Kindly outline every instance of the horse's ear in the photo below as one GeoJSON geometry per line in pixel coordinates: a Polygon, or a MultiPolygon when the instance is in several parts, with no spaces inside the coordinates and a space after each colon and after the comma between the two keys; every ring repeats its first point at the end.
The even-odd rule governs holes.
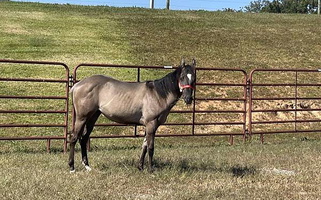
{"type": "Polygon", "coordinates": [[[182,58],[181,65],[183,67],[185,67],[185,60],[186,59],[182,58]]]}
{"type": "Polygon", "coordinates": [[[192,64],[195,68],[196,66],[196,61],[193,57],[192,64]]]}
{"type": "Polygon", "coordinates": [[[146,81],[146,84],[147,88],[152,89],[155,87],[154,82],[152,81],[146,81]]]}

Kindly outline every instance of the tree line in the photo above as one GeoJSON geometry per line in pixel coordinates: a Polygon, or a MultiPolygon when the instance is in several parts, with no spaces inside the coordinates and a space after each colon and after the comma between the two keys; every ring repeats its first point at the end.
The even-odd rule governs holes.
{"type": "Polygon", "coordinates": [[[245,5],[244,11],[247,12],[253,12],[257,13],[261,12],[276,13],[295,13],[312,14],[316,14],[317,12],[318,4],[318,0],[275,0],[271,1],[267,0],[257,0],[250,2],[250,5],[246,6],[245,5]]]}

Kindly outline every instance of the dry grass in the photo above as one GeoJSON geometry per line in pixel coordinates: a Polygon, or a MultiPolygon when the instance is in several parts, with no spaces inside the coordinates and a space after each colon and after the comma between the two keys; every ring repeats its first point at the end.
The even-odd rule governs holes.
{"type": "MultiPolygon", "coordinates": [[[[192,199],[275,199],[279,198],[286,199],[317,199],[321,194],[319,185],[320,175],[318,168],[320,164],[320,140],[311,138],[303,140],[288,140],[275,144],[269,144],[263,145],[254,143],[229,146],[218,142],[217,138],[212,137],[207,139],[199,138],[186,138],[164,139],[159,138],[156,142],[155,173],[138,172],[136,166],[140,149],[141,140],[93,140],[90,155],[93,171],[87,173],[80,163],[76,162],[77,173],[69,174],[66,162],[68,156],[59,152],[50,154],[28,147],[4,149],[8,144],[2,145],[0,158],[2,162],[0,191],[4,199],[42,199],[46,198],[55,199],[192,199]]],[[[79,150],[76,159],[80,161],[79,150]]]]}

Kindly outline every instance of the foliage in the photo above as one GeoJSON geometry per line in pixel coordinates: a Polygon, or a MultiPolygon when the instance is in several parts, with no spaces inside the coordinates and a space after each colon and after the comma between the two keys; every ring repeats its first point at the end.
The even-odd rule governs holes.
{"type": "Polygon", "coordinates": [[[226,12],[239,12],[237,10],[230,8],[225,8],[221,11],[226,12]]]}
{"type": "Polygon", "coordinates": [[[318,12],[317,11],[317,0],[273,0],[272,2],[268,0],[259,0],[251,2],[250,1],[250,5],[245,7],[246,12],[260,12],[279,13],[309,13],[309,14],[318,12]]]}
{"type": "Polygon", "coordinates": [[[248,12],[258,13],[262,11],[262,9],[269,5],[270,1],[268,0],[258,0],[254,1],[251,1],[250,4],[251,5],[245,6],[245,11],[248,12]]]}

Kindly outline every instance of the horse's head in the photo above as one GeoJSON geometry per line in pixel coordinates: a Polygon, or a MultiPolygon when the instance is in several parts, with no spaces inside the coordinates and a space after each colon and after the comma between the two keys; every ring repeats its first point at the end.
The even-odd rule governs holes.
{"type": "Polygon", "coordinates": [[[196,76],[195,72],[196,62],[193,58],[192,65],[186,64],[184,59],[183,59],[180,67],[181,69],[181,71],[179,79],[179,84],[180,92],[182,93],[182,97],[184,100],[186,104],[191,104],[193,99],[193,92],[195,88],[196,76]]]}

